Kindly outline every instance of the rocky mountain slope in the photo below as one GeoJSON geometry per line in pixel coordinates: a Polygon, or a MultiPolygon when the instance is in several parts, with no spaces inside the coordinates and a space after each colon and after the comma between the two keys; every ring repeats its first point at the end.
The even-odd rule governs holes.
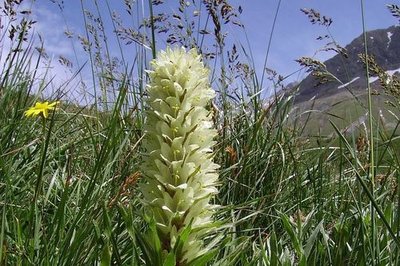
{"type": "Polygon", "coordinates": [[[394,130],[398,131],[397,122],[400,115],[398,108],[387,102],[399,102],[400,96],[400,27],[394,26],[388,28],[367,32],[368,55],[374,58],[376,64],[370,61],[370,76],[366,77],[365,65],[359,55],[364,53],[364,36],[360,35],[344,48],[347,53],[341,53],[322,63],[313,62],[311,58],[306,63],[316,64],[316,70],[292,88],[288,88],[287,92],[295,90],[295,104],[290,115],[292,121],[303,126],[303,134],[309,136],[332,136],[334,130],[331,123],[334,123],[344,134],[366,134],[366,123],[368,115],[367,92],[368,82],[373,90],[373,102],[372,113],[378,126],[389,131],[394,130]],[[322,84],[315,74],[322,69],[330,75],[335,77],[322,84]],[[387,88],[397,90],[397,98],[388,92],[387,88]],[[385,90],[383,90],[381,79],[385,82],[385,90]],[[380,80],[376,74],[380,72],[380,80]]]}
{"type": "MultiPolygon", "coordinates": [[[[296,98],[297,103],[307,101],[315,97],[315,99],[327,97],[340,93],[344,90],[349,90],[355,93],[365,91],[367,85],[365,67],[358,54],[364,53],[364,38],[362,34],[345,47],[347,56],[339,54],[324,62],[327,70],[336,77],[339,81],[335,80],[331,80],[323,84],[319,84],[319,80],[314,76],[310,74],[304,80],[300,82],[299,89],[296,98]]],[[[393,26],[386,29],[373,30],[367,33],[367,44],[369,54],[374,56],[377,64],[385,70],[390,75],[400,72],[400,27],[393,26]]],[[[375,89],[379,87],[379,79],[371,74],[368,81],[375,89]]]]}

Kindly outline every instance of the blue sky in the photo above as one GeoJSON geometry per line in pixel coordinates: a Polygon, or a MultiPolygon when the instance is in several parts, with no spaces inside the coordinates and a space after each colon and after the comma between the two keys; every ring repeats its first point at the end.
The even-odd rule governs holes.
{"type": "MultiPolygon", "coordinates": [[[[285,75],[297,70],[298,66],[294,59],[304,56],[313,56],[318,49],[322,47],[325,43],[315,39],[320,35],[324,35],[328,33],[325,27],[317,25],[312,25],[307,18],[300,10],[302,8],[312,8],[318,10],[321,14],[332,18],[333,22],[329,28],[329,30],[335,40],[342,46],[346,45],[362,33],[362,28],[361,5],[359,0],[282,0],[281,3],[273,36],[268,61],[268,66],[285,75]]],[[[243,6],[243,12],[241,18],[246,27],[252,51],[256,56],[257,65],[261,66],[264,59],[275,13],[278,6],[278,1],[244,1],[236,0],[231,2],[243,6]]],[[[378,0],[366,0],[364,5],[365,9],[366,27],[369,30],[384,28],[398,24],[398,20],[390,15],[386,5],[394,2],[378,0]]],[[[317,58],[324,60],[332,56],[332,53],[321,52],[316,55],[317,58]]],[[[299,79],[304,77],[304,73],[300,73],[299,79]]],[[[297,75],[292,78],[296,79],[297,75]]]]}
{"type": "MultiPolygon", "coordinates": [[[[315,39],[320,35],[328,34],[326,27],[311,24],[306,17],[299,9],[304,8],[314,8],[323,15],[333,18],[333,22],[329,30],[334,39],[343,46],[362,33],[361,5],[359,0],[282,0],[280,5],[275,28],[273,33],[267,67],[274,69],[284,76],[296,71],[300,68],[294,60],[302,56],[315,56],[315,52],[326,43],[315,39]]],[[[84,34],[83,19],[80,0],[72,0],[64,1],[64,11],[61,13],[55,4],[48,0],[37,0],[34,4],[34,15],[38,22],[36,32],[44,36],[46,51],[56,58],[60,55],[68,56],[77,65],[82,65],[87,59],[80,47],[79,42],[66,38],[64,34],[65,29],[68,28],[76,34],[84,34]]],[[[250,45],[247,49],[251,50],[254,57],[255,65],[259,73],[263,66],[274,17],[280,0],[231,0],[230,3],[235,7],[242,6],[243,11],[239,18],[244,25],[250,45]]],[[[398,19],[392,17],[385,4],[396,4],[395,0],[365,0],[365,8],[366,26],[368,30],[383,28],[398,24],[398,19]]],[[[123,9],[123,0],[108,0],[111,9],[122,13],[121,18],[129,25],[136,24],[135,18],[129,17],[123,9]]],[[[238,27],[228,26],[223,30],[228,32],[233,40],[239,41],[245,44],[245,35],[238,27]]],[[[165,0],[161,10],[171,12],[176,9],[177,0],[165,0]]],[[[98,0],[100,12],[104,13],[104,19],[109,15],[105,0],[98,0]]],[[[289,81],[304,79],[305,72],[300,72],[290,77],[289,81]]],[[[333,55],[326,53],[317,53],[316,58],[324,60],[333,55]]],[[[91,0],[84,0],[87,9],[95,10],[91,0]]],[[[54,67],[54,71],[59,75],[64,75],[65,71],[54,67]]],[[[106,27],[111,33],[112,27],[110,21],[106,20],[106,27]]],[[[140,11],[146,15],[150,12],[146,8],[140,11]]],[[[112,50],[117,50],[113,43],[112,50]]],[[[128,52],[127,60],[130,60],[128,52]]]]}

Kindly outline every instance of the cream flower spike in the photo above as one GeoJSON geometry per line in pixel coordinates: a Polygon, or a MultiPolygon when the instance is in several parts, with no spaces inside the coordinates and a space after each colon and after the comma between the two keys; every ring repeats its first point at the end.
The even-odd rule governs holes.
{"type": "Polygon", "coordinates": [[[212,217],[215,206],[209,202],[217,192],[216,184],[218,177],[217,170],[220,166],[212,162],[212,148],[215,143],[213,139],[217,133],[212,127],[210,111],[206,108],[215,96],[215,92],[210,88],[208,78],[209,71],[204,66],[201,60],[201,56],[193,49],[187,52],[184,48],[169,48],[159,53],[157,59],[151,61],[150,82],[147,88],[148,95],[147,104],[147,117],[145,125],[146,136],[144,142],[144,147],[147,154],[142,169],[147,182],[140,186],[144,197],[144,203],[148,212],[154,219],[157,226],[157,231],[164,254],[173,251],[178,238],[186,228],[190,227],[190,234],[176,255],[177,265],[185,265],[209,251],[204,246],[203,239],[209,232],[214,230],[212,217]]]}

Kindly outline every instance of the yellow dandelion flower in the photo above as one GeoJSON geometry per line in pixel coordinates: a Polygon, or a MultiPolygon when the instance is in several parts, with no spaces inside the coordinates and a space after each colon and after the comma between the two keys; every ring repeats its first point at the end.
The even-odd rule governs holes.
{"type": "Polygon", "coordinates": [[[27,117],[34,116],[43,115],[44,118],[47,118],[49,113],[49,110],[54,110],[56,105],[60,102],[59,101],[53,102],[49,104],[49,102],[47,101],[45,102],[38,102],[35,104],[36,105],[31,107],[23,114],[27,117]]]}

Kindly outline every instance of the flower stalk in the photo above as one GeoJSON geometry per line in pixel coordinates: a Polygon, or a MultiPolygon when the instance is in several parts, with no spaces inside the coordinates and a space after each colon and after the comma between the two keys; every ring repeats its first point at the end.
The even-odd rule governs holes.
{"type": "Polygon", "coordinates": [[[211,113],[207,108],[216,93],[210,88],[208,78],[208,69],[204,67],[201,58],[194,49],[187,52],[184,48],[168,49],[159,53],[157,59],[151,61],[150,82],[147,88],[148,95],[147,104],[147,118],[145,126],[146,136],[144,142],[147,157],[144,162],[142,171],[147,181],[141,185],[141,190],[144,196],[144,203],[148,212],[154,220],[161,245],[163,256],[171,258],[172,253],[177,265],[186,265],[210,251],[204,246],[204,237],[215,230],[215,226],[212,217],[216,205],[210,203],[213,196],[218,192],[216,185],[218,177],[217,170],[219,166],[212,161],[213,156],[212,148],[215,143],[213,139],[216,135],[216,130],[212,128],[211,113]]]}

